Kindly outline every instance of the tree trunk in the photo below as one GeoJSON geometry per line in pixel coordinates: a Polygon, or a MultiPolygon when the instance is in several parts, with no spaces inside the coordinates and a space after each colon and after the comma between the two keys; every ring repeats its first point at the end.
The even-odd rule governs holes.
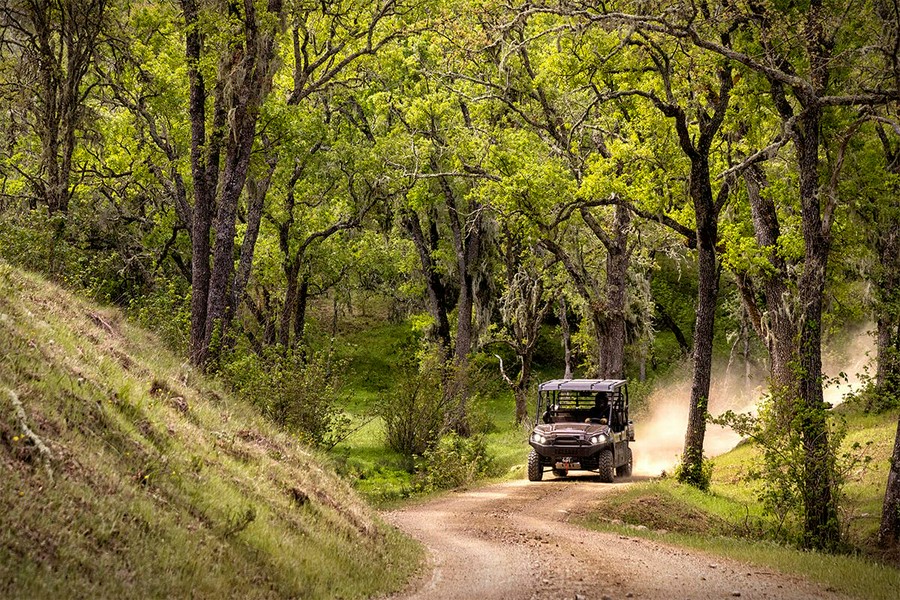
{"type": "MultiPolygon", "coordinates": [[[[231,293],[230,286],[233,280],[234,266],[234,249],[238,203],[247,179],[255,136],[257,118],[273,81],[277,26],[267,29],[261,36],[252,2],[244,2],[245,36],[241,44],[232,45],[233,55],[226,62],[229,68],[226,75],[231,79],[228,99],[230,130],[227,138],[224,168],[221,179],[216,220],[215,242],[209,287],[205,334],[203,344],[208,351],[215,335],[223,336],[228,323],[225,318],[231,293]]],[[[269,4],[269,9],[277,19],[281,9],[280,1],[269,4]]]]}
{"type": "Polygon", "coordinates": [[[791,364],[796,359],[797,337],[796,326],[792,319],[792,312],[788,304],[790,297],[787,281],[788,277],[787,266],[778,251],[778,240],[780,236],[780,227],[775,205],[771,197],[760,193],[766,183],[764,174],[759,167],[754,166],[745,171],[744,178],[746,183],[756,239],[761,248],[767,250],[767,257],[773,269],[763,275],[767,320],[762,324],[759,319],[751,319],[757,332],[768,348],[771,361],[770,368],[771,383],[775,398],[778,421],[786,425],[790,422],[792,411],[790,400],[796,392],[791,364]]]}
{"type": "Polygon", "coordinates": [[[186,42],[186,55],[190,83],[189,114],[191,125],[191,168],[194,186],[194,204],[191,215],[192,230],[191,235],[192,248],[190,357],[193,364],[202,365],[206,358],[206,349],[203,345],[210,275],[209,261],[211,252],[210,235],[214,199],[210,193],[209,170],[218,171],[218,150],[215,141],[206,151],[206,105],[207,95],[205,81],[200,66],[202,40],[199,28],[199,15],[195,0],[182,0],[182,6],[187,27],[186,42]]]}
{"type": "Polygon", "coordinates": [[[220,62],[214,98],[211,136],[206,135],[206,110],[207,94],[200,66],[203,43],[201,21],[196,0],[182,0],[186,29],[186,50],[190,83],[189,115],[191,123],[191,161],[195,200],[192,242],[193,249],[191,351],[192,362],[203,367],[210,357],[214,334],[223,334],[234,275],[234,243],[238,202],[246,181],[258,115],[271,86],[277,35],[280,26],[281,0],[270,0],[267,7],[268,16],[275,18],[261,28],[253,2],[244,2],[242,15],[243,37],[231,41],[220,62]],[[214,246],[209,241],[214,209],[216,213],[214,246]],[[224,169],[220,172],[220,153],[225,142],[224,169]]]}
{"type": "Polygon", "coordinates": [[[799,340],[799,387],[801,406],[801,434],[805,457],[802,499],[804,510],[804,546],[817,549],[835,549],[840,537],[837,509],[833,492],[833,458],[828,439],[828,430],[822,384],[821,343],[822,329],[822,306],[825,289],[826,269],[830,245],[822,219],[818,190],[818,165],[820,110],[817,106],[807,107],[799,122],[797,151],[800,180],[800,193],[802,224],[805,250],[804,267],[799,286],[800,305],[799,340]]]}
{"type": "Polygon", "coordinates": [[[606,268],[606,311],[605,328],[600,340],[601,366],[600,376],[604,378],[620,379],[624,377],[625,364],[626,320],[625,312],[627,296],[628,271],[630,263],[629,251],[627,246],[629,225],[631,216],[630,211],[622,205],[616,205],[611,244],[607,247],[606,268]]]}
{"type": "Polygon", "coordinates": [[[882,516],[879,531],[879,542],[883,548],[891,548],[900,545],[900,418],[898,422],[892,456],[889,463],[889,471],[883,506],[882,516]]]}
{"type": "Polygon", "coordinates": [[[410,234],[418,252],[426,287],[427,301],[428,310],[434,320],[433,334],[444,352],[448,352],[451,346],[451,341],[449,319],[447,315],[446,287],[442,280],[432,257],[437,248],[437,231],[433,218],[431,226],[431,235],[426,239],[418,214],[414,211],[408,211],[403,218],[404,226],[410,234]]]}
{"type": "Polygon", "coordinates": [[[523,423],[528,419],[527,398],[528,385],[531,379],[534,344],[532,344],[529,352],[525,353],[521,358],[521,366],[514,390],[516,409],[515,421],[517,425],[523,423]]]}
{"type": "Polygon", "coordinates": [[[710,184],[708,160],[707,156],[697,156],[692,162],[690,186],[696,216],[698,259],[698,288],[697,315],[693,339],[693,369],[688,421],[682,458],[682,480],[703,488],[706,484],[702,471],[703,453],[711,376],[715,317],[718,292],[719,271],[717,262],[716,245],[718,241],[718,212],[715,205],[710,184]]]}
{"type": "Polygon", "coordinates": [[[297,300],[299,272],[300,265],[298,260],[290,260],[286,258],[283,266],[286,283],[284,295],[282,311],[279,322],[278,333],[278,343],[287,348],[290,344],[290,336],[292,319],[297,300]]]}
{"type": "Polygon", "coordinates": [[[724,181],[715,199],[713,195],[709,169],[709,160],[712,144],[722,124],[729,102],[733,81],[730,67],[726,66],[719,70],[719,93],[715,103],[713,116],[709,116],[705,110],[701,112],[699,137],[691,136],[685,111],[681,107],[665,104],[660,109],[668,116],[674,118],[676,132],[683,152],[690,160],[689,194],[693,204],[696,222],[696,237],[698,253],[698,289],[697,312],[693,341],[693,369],[688,421],[682,458],[681,481],[703,488],[709,484],[703,472],[703,451],[711,376],[715,315],[718,294],[719,270],[717,262],[718,224],[719,214],[729,194],[729,180],[724,181]]]}
{"type": "Polygon", "coordinates": [[[244,298],[245,291],[251,274],[256,243],[260,228],[263,208],[274,171],[277,163],[270,159],[268,172],[260,182],[252,178],[249,187],[246,226],[246,231],[241,246],[239,262],[231,289],[231,297],[225,319],[225,328],[228,329],[244,298]]]}
{"type": "Polygon", "coordinates": [[[307,307],[309,295],[309,276],[305,272],[300,281],[296,304],[294,320],[294,345],[298,346],[302,344],[304,335],[307,307]]]}
{"type": "Polygon", "coordinates": [[[564,351],[564,360],[565,368],[563,377],[566,379],[572,379],[572,357],[570,341],[570,331],[567,314],[567,306],[565,300],[565,296],[561,294],[559,300],[560,319],[562,334],[562,343],[564,351]]]}
{"type": "MultiPolygon", "coordinates": [[[[470,224],[468,216],[460,213],[456,194],[445,177],[440,177],[439,181],[448,211],[449,222],[452,235],[460,284],[457,306],[457,328],[454,353],[457,364],[466,364],[474,342],[474,298],[473,273],[477,261],[481,254],[482,222],[483,218],[481,207],[474,203],[470,210],[474,216],[470,224]]],[[[437,165],[433,162],[432,166],[436,169],[437,165]]]]}

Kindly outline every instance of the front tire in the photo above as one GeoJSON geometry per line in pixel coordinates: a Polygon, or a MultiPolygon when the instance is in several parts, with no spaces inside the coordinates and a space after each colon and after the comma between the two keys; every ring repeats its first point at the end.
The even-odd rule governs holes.
{"type": "Polygon", "coordinates": [[[612,483],[614,478],[614,459],[612,450],[607,449],[600,452],[598,459],[598,469],[601,482],[608,483],[612,483]]]}
{"type": "Polygon", "coordinates": [[[540,457],[534,449],[532,449],[529,454],[528,461],[528,477],[529,481],[541,481],[543,474],[543,468],[541,464],[540,457]]]}
{"type": "Polygon", "coordinates": [[[633,465],[633,459],[632,450],[629,448],[627,448],[627,459],[625,464],[621,466],[616,469],[616,476],[621,477],[629,477],[632,475],[633,465]]]}

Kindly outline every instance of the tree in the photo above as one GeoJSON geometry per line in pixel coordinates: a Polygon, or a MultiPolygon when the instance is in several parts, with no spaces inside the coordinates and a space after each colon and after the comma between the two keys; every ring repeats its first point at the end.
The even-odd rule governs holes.
{"type": "Polygon", "coordinates": [[[191,124],[191,166],[194,202],[192,212],[192,282],[191,359],[194,364],[205,365],[214,352],[214,336],[222,336],[234,272],[233,253],[235,241],[238,202],[246,182],[260,109],[270,90],[276,65],[277,38],[281,28],[282,0],[269,0],[261,16],[253,0],[229,4],[227,18],[228,25],[217,45],[221,58],[212,78],[204,66],[205,51],[211,50],[205,42],[212,35],[204,29],[198,0],[181,0],[184,13],[186,54],[190,85],[189,116],[191,124]],[[214,81],[211,107],[207,79],[214,81]],[[214,242],[209,241],[215,219],[214,242]]]}
{"type": "Polygon", "coordinates": [[[544,321],[553,303],[551,292],[553,288],[546,285],[545,280],[552,272],[547,259],[541,257],[538,249],[531,249],[522,246],[520,238],[507,225],[503,237],[506,278],[506,286],[499,303],[504,328],[497,338],[512,349],[519,361],[519,369],[515,379],[510,378],[505,371],[501,358],[500,370],[503,377],[512,390],[515,398],[515,420],[518,425],[527,419],[527,392],[530,384],[535,350],[544,321]]]}
{"type": "MultiPolygon", "coordinates": [[[[881,168],[859,169],[859,180],[870,176],[873,181],[867,181],[869,193],[858,195],[855,207],[873,241],[876,260],[871,279],[875,285],[875,306],[877,363],[873,394],[878,397],[876,408],[896,407],[900,398],[900,206],[896,200],[900,191],[900,147],[897,142],[900,131],[895,114],[890,117],[875,114],[871,117],[875,122],[874,128],[880,149],[881,168]]],[[[896,547],[900,542],[900,420],[889,468],[878,541],[886,548],[896,547]]]]}
{"type": "Polygon", "coordinates": [[[45,205],[51,215],[68,211],[70,201],[84,173],[76,165],[75,153],[79,137],[89,125],[88,99],[95,85],[88,77],[96,53],[101,46],[109,5],[108,0],[36,0],[32,1],[4,0],[0,6],[0,51],[18,59],[8,66],[8,81],[14,81],[17,99],[13,103],[12,117],[21,119],[17,125],[37,138],[37,149],[23,154],[29,159],[22,163],[13,162],[12,166],[27,182],[32,191],[30,202],[33,209],[39,203],[45,205]]]}
{"type": "MultiPolygon", "coordinates": [[[[710,169],[711,154],[729,107],[733,83],[732,69],[728,62],[716,66],[717,86],[709,82],[705,98],[689,88],[686,100],[678,101],[672,79],[676,73],[673,68],[674,56],[663,50],[663,45],[648,39],[635,41],[647,50],[662,82],[665,96],[661,98],[652,92],[635,91],[637,95],[648,97],[655,107],[672,120],[681,150],[689,160],[688,194],[693,204],[696,236],[698,281],[697,316],[694,328],[692,386],[680,477],[685,482],[701,487],[706,485],[703,470],[703,451],[712,368],[714,327],[719,283],[719,266],[717,256],[719,215],[728,198],[731,184],[727,178],[714,195],[710,169]],[[692,132],[689,114],[696,118],[697,128],[692,132]]],[[[685,60],[697,65],[704,64],[688,55],[685,60]]]]}
{"type": "Polygon", "coordinates": [[[521,197],[522,179],[539,171],[525,161],[511,159],[511,155],[522,151],[523,136],[510,137],[512,148],[495,158],[495,173],[500,173],[500,195],[509,199],[507,211],[519,211],[528,216],[540,233],[540,244],[564,266],[592,326],[596,348],[594,350],[594,369],[600,377],[624,377],[629,267],[634,245],[631,238],[631,213],[582,186],[585,174],[597,153],[609,158],[599,114],[603,98],[596,98],[590,71],[566,73],[570,65],[560,65],[558,58],[569,54],[545,55],[544,37],[556,37],[558,44],[577,45],[559,33],[567,28],[554,20],[529,19],[528,10],[504,22],[502,9],[497,14],[479,13],[478,25],[491,40],[478,58],[484,58],[491,67],[491,72],[483,68],[481,59],[476,67],[446,76],[459,89],[458,80],[468,82],[473,89],[469,94],[496,104],[494,120],[509,121],[530,134],[529,146],[537,139],[546,147],[539,152],[552,161],[546,170],[546,179],[530,178],[528,194],[521,197]],[[572,184],[566,194],[554,195],[553,191],[537,191],[541,184],[558,189],[559,167],[567,169],[572,184]],[[587,253],[585,239],[591,239],[594,245],[587,253]],[[526,162],[520,170],[511,170],[516,163],[526,162]]]}
{"type": "Polygon", "coordinates": [[[798,174],[797,196],[800,207],[804,245],[803,271],[799,279],[792,389],[799,397],[793,407],[792,424],[802,437],[806,461],[802,497],[804,512],[804,545],[816,548],[834,548],[840,539],[835,498],[833,468],[823,396],[821,354],[823,303],[833,222],[839,198],[835,190],[843,160],[835,160],[832,165],[823,164],[821,133],[826,113],[845,107],[880,105],[898,98],[887,75],[892,71],[884,62],[857,59],[856,48],[880,35],[880,21],[865,14],[847,15],[843,9],[812,0],[807,8],[780,7],[766,3],[753,4],[746,14],[723,6],[728,19],[726,23],[706,6],[665,17],[635,18],[648,27],[723,56],[766,80],[771,98],[795,151],[794,164],[798,174]],[[734,28],[732,35],[723,38],[720,32],[734,28]],[[776,44],[775,40],[789,41],[788,45],[776,44]]]}

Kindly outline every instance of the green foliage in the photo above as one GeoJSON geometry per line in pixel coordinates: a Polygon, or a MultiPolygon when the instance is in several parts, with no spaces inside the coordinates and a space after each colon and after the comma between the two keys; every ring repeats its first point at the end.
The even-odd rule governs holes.
{"type": "Polygon", "coordinates": [[[421,457],[415,461],[417,475],[415,479],[416,487],[421,491],[427,492],[464,486],[491,474],[493,470],[493,461],[488,452],[486,441],[483,436],[463,437],[452,431],[440,437],[437,443],[425,450],[421,457]]]}
{"type": "Polygon", "coordinates": [[[128,307],[129,314],[142,326],[157,333],[168,347],[182,355],[187,354],[190,325],[190,310],[191,298],[190,291],[182,281],[178,280],[167,281],[160,279],[155,288],[132,300],[128,307]]]}
{"type": "MultiPolygon", "coordinates": [[[[879,386],[867,373],[862,379],[863,383],[860,388],[846,397],[845,403],[861,407],[866,412],[880,414],[900,408],[900,382],[893,379],[900,379],[900,374],[889,373],[890,380],[884,385],[879,386]]],[[[900,354],[895,349],[887,349],[891,353],[900,354]]],[[[900,361],[897,357],[894,361],[900,361]]]]}
{"type": "Polygon", "coordinates": [[[784,399],[768,396],[760,402],[758,415],[740,414],[728,411],[710,421],[716,424],[730,427],[743,436],[756,442],[762,453],[762,460],[747,471],[746,478],[758,483],[757,497],[766,515],[771,517],[772,535],[778,539],[795,543],[804,542],[802,527],[808,503],[804,497],[809,485],[808,456],[804,440],[805,424],[809,419],[826,418],[828,442],[825,460],[826,476],[830,478],[832,486],[832,501],[835,507],[839,506],[848,472],[870,463],[871,459],[865,446],[857,442],[842,451],[841,445],[847,433],[846,424],[837,417],[821,415],[821,410],[815,411],[794,400],[791,416],[787,417],[775,405],[783,405],[784,399]],[[791,419],[791,423],[785,424],[785,418],[791,419]]]}
{"type": "Polygon", "coordinates": [[[400,377],[396,389],[380,397],[375,406],[375,412],[384,422],[386,440],[388,447],[409,458],[422,454],[437,442],[445,428],[451,405],[452,399],[443,393],[441,386],[441,367],[432,362],[424,365],[422,369],[406,368],[400,377]]]}
{"type": "Polygon", "coordinates": [[[251,353],[240,354],[222,367],[223,376],[240,396],[259,408],[263,414],[280,426],[296,434],[308,444],[329,449],[343,439],[347,432],[349,420],[339,407],[341,399],[341,382],[339,376],[345,366],[326,352],[315,353],[300,350],[284,352],[275,348],[261,357],[251,353]]]}
{"type": "Polygon", "coordinates": [[[691,486],[699,490],[704,491],[708,490],[712,479],[713,471],[713,462],[704,456],[701,456],[700,460],[692,462],[691,464],[679,463],[674,470],[674,476],[677,481],[691,486]]]}

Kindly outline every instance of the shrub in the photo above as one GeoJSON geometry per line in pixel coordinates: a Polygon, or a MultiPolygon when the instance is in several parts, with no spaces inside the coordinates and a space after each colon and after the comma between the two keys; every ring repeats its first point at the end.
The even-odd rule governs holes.
{"type": "Polygon", "coordinates": [[[463,486],[479,478],[490,474],[493,466],[493,462],[487,451],[486,443],[482,436],[464,438],[453,431],[443,436],[416,461],[416,467],[418,474],[416,478],[416,488],[426,492],[463,486]]]}
{"type": "Polygon", "coordinates": [[[303,353],[299,351],[274,349],[267,352],[263,357],[250,353],[244,353],[224,365],[221,373],[239,395],[258,407],[263,414],[279,425],[296,434],[308,444],[324,448],[331,448],[343,439],[349,427],[349,420],[339,407],[340,385],[337,374],[344,371],[344,365],[333,360],[329,353],[303,353]]]}
{"type": "Polygon", "coordinates": [[[437,441],[444,430],[450,407],[450,399],[444,395],[441,389],[440,370],[427,367],[419,371],[406,370],[401,374],[399,383],[394,391],[381,397],[376,405],[376,414],[383,419],[387,444],[390,448],[408,457],[422,454],[437,441]]]}
{"type": "Polygon", "coordinates": [[[702,491],[708,491],[712,479],[713,467],[712,461],[702,455],[700,463],[689,471],[687,466],[683,463],[679,463],[675,468],[674,472],[674,476],[677,481],[690,485],[702,491]]]}
{"type": "Polygon", "coordinates": [[[161,280],[145,294],[135,298],[129,303],[128,312],[140,325],[157,333],[169,348],[182,355],[186,355],[188,351],[190,329],[191,291],[187,285],[177,280],[161,280]]]}
{"type": "Polygon", "coordinates": [[[420,455],[433,446],[441,436],[450,431],[466,437],[486,432],[492,425],[489,418],[484,414],[474,409],[474,401],[484,385],[482,373],[477,367],[461,366],[445,361],[439,352],[429,348],[420,359],[421,364],[407,364],[398,377],[398,384],[393,391],[382,396],[376,404],[376,415],[382,418],[385,426],[386,440],[389,447],[408,457],[420,455]]]}
{"type": "MultiPolygon", "coordinates": [[[[789,423],[784,423],[786,417],[778,415],[772,396],[760,402],[758,416],[727,412],[711,421],[716,424],[728,426],[740,434],[756,442],[762,453],[762,461],[748,472],[747,478],[761,483],[757,494],[766,515],[773,519],[773,536],[784,541],[809,543],[802,538],[801,528],[805,517],[804,494],[807,490],[809,476],[802,427],[804,420],[818,417],[796,399],[792,416],[788,417],[789,423]]],[[[827,466],[831,489],[831,501],[837,510],[841,501],[848,473],[872,460],[866,448],[857,443],[844,453],[838,452],[846,433],[846,423],[830,414],[827,421],[828,437],[827,466]]]]}

